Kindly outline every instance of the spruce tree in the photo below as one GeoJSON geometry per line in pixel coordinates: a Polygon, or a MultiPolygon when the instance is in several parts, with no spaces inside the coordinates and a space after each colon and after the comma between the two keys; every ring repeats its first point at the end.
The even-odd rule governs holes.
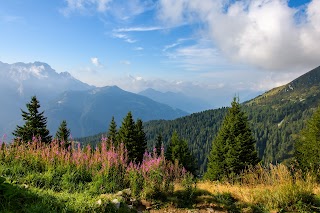
{"type": "Polygon", "coordinates": [[[220,129],[212,143],[211,151],[209,155],[209,159],[207,171],[205,175],[206,178],[212,180],[220,180],[224,178],[231,177],[240,173],[244,169],[250,165],[256,165],[259,161],[255,147],[255,143],[256,143],[251,130],[249,126],[247,117],[244,112],[241,111],[241,107],[237,98],[234,98],[229,109],[220,129]]]}
{"type": "Polygon", "coordinates": [[[295,157],[297,160],[299,166],[303,171],[307,171],[314,172],[318,173],[320,168],[320,106],[315,112],[311,118],[307,123],[306,127],[300,132],[300,135],[298,139],[295,144],[295,157]]]}
{"type": "Polygon", "coordinates": [[[161,152],[162,144],[162,135],[160,134],[159,133],[156,139],[155,147],[157,156],[160,156],[161,152]]]}
{"type": "Polygon", "coordinates": [[[111,121],[109,127],[107,134],[107,136],[108,140],[112,142],[115,147],[118,147],[119,144],[118,143],[117,136],[118,138],[117,133],[118,135],[117,129],[117,125],[115,121],[114,116],[113,116],[111,121]]]}
{"type": "Polygon", "coordinates": [[[138,150],[136,140],[137,136],[136,131],[136,125],[133,119],[132,114],[131,112],[128,112],[127,116],[123,119],[122,124],[119,130],[118,137],[119,142],[123,142],[128,152],[128,157],[130,162],[131,161],[138,162],[137,156],[139,151],[138,150]]]}
{"type": "Polygon", "coordinates": [[[190,172],[195,173],[196,168],[195,167],[196,163],[194,158],[190,151],[189,150],[188,145],[186,141],[182,139],[180,139],[176,131],[174,131],[174,132],[169,143],[165,156],[167,160],[169,160],[173,162],[178,161],[180,165],[184,166],[185,169],[190,172]]]}
{"type": "Polygon", "coordinates": [[[22,126],[17,125],[16,130],[12,133],[15,137],[15,139],[19,139],[18,138],[22,141],[26,142],[30,141],[35,137],[40,137],[42,142],[46,143],[50,143],[52,139],[53,138],[49,135],[49,131],[47,128],[47,118],[43,116],[44,112],[44,111],[39,113],[38,110],[40,107],[39,101],[37,99],[35,95],[31,99],[30,103],[26,104],[28,111],[24,111],[21,109],[23,119],[26,123],[22,126]]]}
{"type": "Polygon", "coordinates": [[[143,129],[143,123],[141,119],[137,119],[135,126],[136,127],[135,146],[135,150],[136,150],[134,154],[134,160],[135,158],[137,162],[142,162],[143,158],[143,156],[147,148],[147,144],[146,135],[143,129]]]}
{"type": "Polygon", "coordinates": [[[70,129],[68,129],[66,120],[63,120],[60,125],[56,133],[55,137],[60,143],[62,142],[64,143],[66,148],[71,144],[68,141],[70,134],[70,129]]]}

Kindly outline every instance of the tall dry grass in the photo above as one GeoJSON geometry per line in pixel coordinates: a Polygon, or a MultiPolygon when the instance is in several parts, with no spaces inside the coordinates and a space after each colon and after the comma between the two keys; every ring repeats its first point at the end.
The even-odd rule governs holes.
{"type": "Polygon", "coordinates": [[[238,181],[226,182],[210,182],[206,181],[198,183],[198,189],[205,190],[213,194],[218,194],[229,193],[240,202],[246,204],[260,206],[264,206],[266,209],[280,211],[278,210],[295,211],[307,211],[313,209],[315,200],[314,194],[320,191],[314,177],[308,174],[304,174],[300,171],[293,170],[282,164],[275,165],[269,165],[267,168],[260,165],[248,169],[242,173],[238,181]]]}

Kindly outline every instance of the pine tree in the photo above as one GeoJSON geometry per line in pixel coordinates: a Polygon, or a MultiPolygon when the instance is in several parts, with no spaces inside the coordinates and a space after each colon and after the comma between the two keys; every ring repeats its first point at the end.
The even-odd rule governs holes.
{"type": "Polygon", "coordinates": [[[300,168],[304,171],[308,171],[313,172],[319,173],[318,172],[320,168],[320,106],[313,115],[311,119],[308,121],[306,126],[300,133],[300,135],[298,139],[295,144],[295,158],[296,158],[300,168]]]}
{"type": "Polygon", "coordinates": [[[160,134],[159,133],[156,139],[155,147],[157,156],[160,156],[161,152],[162,144],[162,135],[160,134]]]}
{"type": "Polygon", "coordinates": [[[56,133],[55,137],[60,143],[62,142],[64,143],[66,148],[71,144],[68,141],[70,134],[70,129],[68,129],[66,120],[63,120],[60,125],[56,133]]]}
{"type": "Polygon", "coordinates": [[[135,126],[136,128],[135,144],[135,148],[136,152],[134,154],[134,160],[135,158],[137,162],[142,162],[143,158],[143,156],[147,148],[147,144],[146,135],[143,129],[143,123],[141,119],[137,119],[135,126]]]}
{"type": "Polygon", "coordinates": [[[22,141],[26,142],[30,141],[35,137],[40,137],[42,142],[49,143],[51,142],[52,138],[49,134],[49,130],[48,130],[46,125],[47,123],[47,118],[43,116],[44,112],[39,113],[38,110],[40,107],[39,101],[37,99],[35,95],[31,99],[30,103],[26,104],[28,111],[28,112],[21,110],[23,119],[26,123],[22,126],[17,125],[16,130],[12,133],[15,137],[15,139],[19,139],[18,138],[22,141]]]}
{"type": "Polygon", "coordinates": [[[224,178],[231,177],[238,174],[249,165],[256,165],[259,161],[255,147],[255,140],[253,136],[252,132],[249,126],[247,117],[244,112],[241,111],[241,107],[238,100],[235,97],[229,109],[220,129],[216,137],[213,141],[211,151],[209,155],[209,159],[207,171],[205,178],[212,180],[219,180],[224,178]]]}
{"type": "Polygon", "coordinates": [[[118,135],[117,129],[117,125],[115,121],[114,116],[113,116],[109,126],[108,132],[107,133],[107,137],[109,141],[113,141],[112,142],[115,147],[118,147],[119,144],[118,143],[117,136],[118,138],[117,133],[118,135]]]}
{"type": "Polygon", "coordinates": [[[118,136],[119,140],[119,142],[123,142],[126,147],[126,148],[128,151],[128,155],[129,161],[137,161],[136,156],[137,151],[136,142],[136,126],[132,116],[132,112],[128,112],[127,116],[123,119],[122,124],[119,130],[118,136]]]}
{"type": "Polygon", "coordinates": [[[180,139],[176,131],[174,131],[174,132],[169,143],[165,156],[167,160],[169,160],[173,162],[178,161],[180,165],[184,166],[185,169],[190,172],[195,173],[196,168],[195,167],[196,163],[194,158],[190,151],[189,150],[188,145],[186,141],[182,139],[180,139]]]}

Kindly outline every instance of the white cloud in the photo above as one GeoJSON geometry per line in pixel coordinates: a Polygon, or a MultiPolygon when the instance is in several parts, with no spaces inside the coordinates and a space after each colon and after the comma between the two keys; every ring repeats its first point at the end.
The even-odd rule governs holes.
{"type": "Polygon", "coordinates": [[[65,0],[66,4],[67,4],[66,7],[60,10],[64,15],[68,15],[72,12],[76,12],[79,11],[83,13],[84,12],[86,12],[92,10],[100,12],[105,12],[107,11],[109,7],[108,6],[112,0],[65,0]]]}
{"type": "Polygon", "coordinates": [[[124,40],[128,43],[136,43],[138,41],[130,38],[129,38],[124,40]]]}
{"type": "Polygon", "coordinates": [[[216,67],[226,66],[227,62],[221,55],[218,49],[213,46],[208,40],[201,40],[195,44],[185,45],[182,41],[178,41],[175,43],[167,45],[163,48],[163,54],[169,58],[170,62],[177,64],[180,67],[184,68],[185,70],[204,71],[212,70],[212,67],[216,67]]]}
{"type": "Polygon", "coordinates": [[[101,65],[98,58],[97,57],[93,57],[90,59],[92,64],[97,67],[101,66],[101,65]]]}
{"type": "Polygon", "coordinates": [[[156,31],[165,29],[166,28],[156,26],[153,26],[149,27],[138,27],[122,28],[116,29],[113,31],[118,32],[141,32],[152,31],[156,31]]]}
{"type": "Polygon", "coordinates": [[[130,38],[128,35],[119,33],[114,33],[113,32],[112,37],[122,39],[126,42],[129,43],[133,43],[137,42],[137,40],[130,38]]]}
{"type": "Polygon", "coordinates": [[[127,60],[120,61],[121,64],[127,65],[131,65],[131,62],[127,60]]]}
{"type": "Polygon", "coordinates": [[[158,16],[167,26],[175,26],[186,22],[202,24],[206,31],[207,35],[215,46],[226,56],[230,59],[238,62],[250,64],[268,70],[299,70],[307,68],[309,69],[319,65],[320,51],[320,45],[318,41],[320,40],[320,0],[314,0],[309,4],[305,6],[306,11],[305,20],[296,20],[296,14],[305,8],[304,7],[297,9],[289,8],[287,0],[251,0],[241,1],[211,0],[191,0],[193,1],[181,0],[174,1],[166,0],[160,0],[158,16]]]}
{"type": "Polygon", "coordinates": [[[134,50],[139,51],[141,51],[145,48],[141,47],[135,47],[134,50]]]}
{"type": "Polygon", "coordinates": [[[67,6],[60,11],[65,15],[68,15],[73,12],[87,13],[88,12],[109,13],[114,17],[119,20],[127,20],[139,15],[149,10],[153,9],[155,5],[152,0],[129,0],[131,1],[123,0],[65,0],[67,6]]]}

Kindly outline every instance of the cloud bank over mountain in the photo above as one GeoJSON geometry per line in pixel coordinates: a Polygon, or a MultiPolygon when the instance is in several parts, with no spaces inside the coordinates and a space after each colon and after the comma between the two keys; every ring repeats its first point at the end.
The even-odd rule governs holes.
{"type": "Polygon", "coordinates": [[[319,63],[320,49],[315,45],[320,38],[320,0],[314,0],[309,3],[298,8],[290,8],[287,1],[281,0],[259,0],[229,1],[221,0],[211,1],[195,0],[191,1],[183,0],[172,1],[168,0],[160,0],[159,17],[165,24],[176,26],[183,25],[190,22],[201,23],[204,28],[202,32],[205,36],[211,40],[215,47],[219,49],[223,55],[232,60],[256,66],[268,70],[282,70],[308,68],[316,67],[319,63]]]}

